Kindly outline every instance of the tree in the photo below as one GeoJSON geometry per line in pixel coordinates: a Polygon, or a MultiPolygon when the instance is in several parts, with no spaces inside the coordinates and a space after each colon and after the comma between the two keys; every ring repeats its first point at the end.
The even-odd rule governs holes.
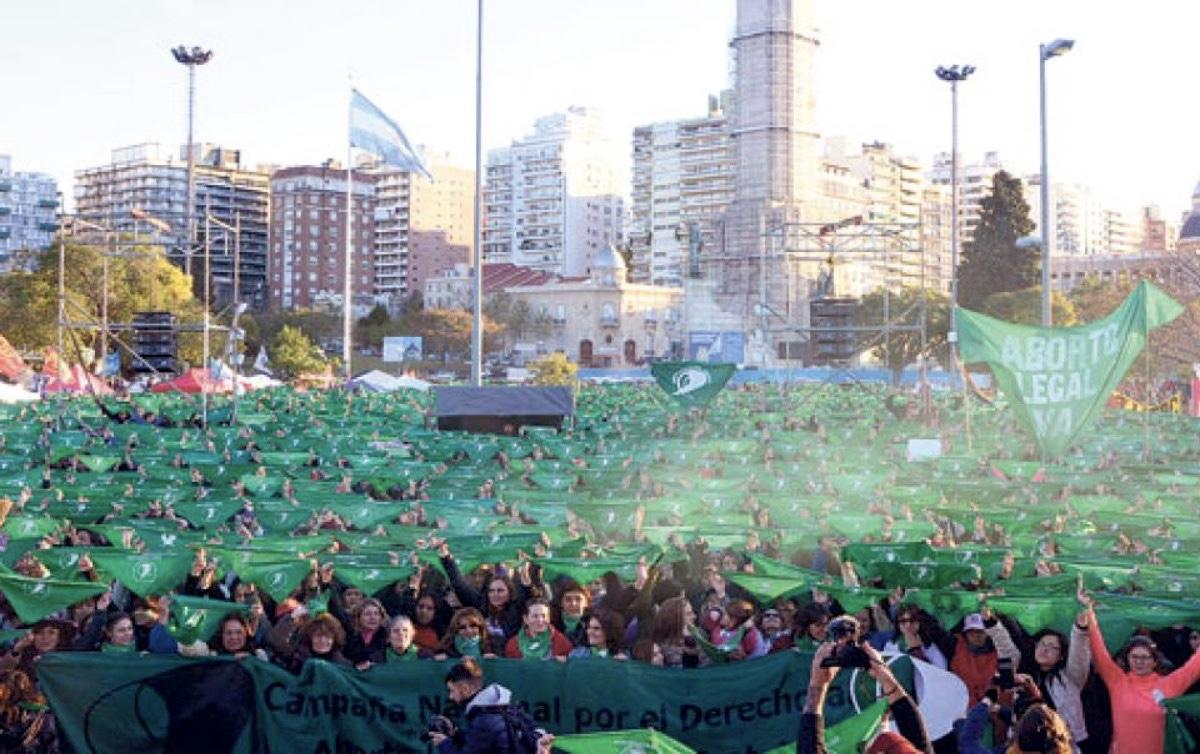
{"type": "Polygon", "coordinates": [[[555,352],[529,363],[528,368],[531,373],[533,384],[544,386],[568,386],[578,388],[578,365],[570,360],[561,352],[555,352]]]}
{"type": "MultiPolygon", "coordinates": [[[[423,337],[423,349],[427,358],[437,358],[448,353],[452,359],[465,360],[469,357],[473,316],[470,312],[450,309],[426,309],[403,318],[403,326],[405,334],[423,337]]],[[[484,320],[484,351],[493,350],[499,345],[502,328],[485,315],[484,320]]]]}
{"type": "MultiPolygon", "coordinates": [[[[904,369],[923,356],[936,357],[946,349],[950,304],[948,296],[925,290],[926,319],[925,340],[923,347],[921,331],[903,331],[867,334],[873,345],[869,350],[892,371],[894,383],[899,384],[904,369]]],[[[890,319],[893,324],[908,325],[919,324],[922,290],[918,288],[904,288],[887,296],[887,317],[885,317],[885,293],[881,288],[863,297],[859,304],[857,320],[860,327],[882,327],[890,319]]]]}
{"type": "MultiPolygon", "coordinates": [[[[1041,286],[1034,286],[1023,290],[993,294],[985,299],[981,311],[991,317],[1018,324],[1041,325],[1041,286]]],[[[1052,320],[1056,327],[1069,327],[1075,325],[1078,321],[1076,310],[1070,299],[1059,291],[1052,291],[1051,298],[1052,320]]]]}
{"type": "MultiPolygon", "coordinates": [[[[136,311],[167,311],[175,314],[181,323],[194,324],[202,321],[203,304],[191,295],[191,279],[167,259],[161,247],[140,246],[129,250],[129,255],[108,258],[108,321],[114,323],[129,323],[136,311]]],[[[36,270],[14,272],[0,278],[0,318],[5,336],[17,347],[33,350],[57,343],[58,251],[56,247],[40,253],[36,270]]],[[[104,306],[104,258],[99,247],[69,243],[65,247],[65,270],[64,281],[67,318],[75,322],[100,323],[104,306]]],[[[77,331],[68,341],[66,360],[74,360],[72,341],[97,352],[102,333],[77,331]]],[[[200,362],[201,337],[191,334],[179,337],[181,358],[192,363],[200,362]]],[[[119,347],[110,342],[110,350],[119,347]]],[[[126,344],[125,336],[117,334],[126,344]]]]}
{"type": "Polygon", "coordinates": [[[294,379],[302,375],[321,371],[326,363],[321,351],[305,333],[298,328],[285,324],[273,341],[269,352],[271,367],[281,379],[288,380],[294,379]]]}
{"type": "Polygon", "coordinates": [[[986,298],[993,294],[1020,290],[1038,284],[1040,275],[1040,252],[1036,247],[1018,248],[1017,240],[1032,233],[1035,226],[1029,216],[1030,209],[1022,194],[1022,181],[1000,170],[993,178],[991,195],[982,200],[980,217],[971,240],[964,244],[958,271],[959,304],[967,309],[980,310],[986,298]]]}
{"type": "MultiPolygon", "coordinates": [[[[1192,365],[1200,361],[1200,342],[1194,334],[1200,330],[1200,300],[1194,300],[1185,286],[1166,281],[1153,281],[1177,301],[1186,304],[1185,312],[1168,325],[1151,331],[1147,347],[1130,368],[1128,375],[1141,379],[1147,372],[1159,376],[1188,377],[1192,372],[1192,365]]],[[[1107,316],[1125,300],[1139,281],[1130,277],[1105,283],[1093,277],[1068,293],[1081,322],[1091,322],[1107,316]]]]}
{"type": "Polygon", "coordinates": [[[544,312],[534,312],[528,301],[523,298],[515,298],[503,291],[488,296],[484,303],[484,315],[502,328],[503,345],[511,346],[529,337],[540,338],[547,336],[552,330],[553,324],[550,315],[544,312]]]}

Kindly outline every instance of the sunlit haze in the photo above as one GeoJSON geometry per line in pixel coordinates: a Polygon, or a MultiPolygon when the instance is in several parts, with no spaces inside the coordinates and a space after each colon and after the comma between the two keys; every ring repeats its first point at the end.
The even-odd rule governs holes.
{"type": "MultiPolygon", "coordinates": [[[[13,155],[13,169],[51,172],[69,198],[74,170],[107,162],[112,148],[153,140],[173,149],[186,140],[185,71],[167,51],[176,44],[199,45],[215,50],[213,61],[198,71],[196,139],[241,149],[246,163],[297,164],[345,157],[348,77],[404,127],[412,141],[450,152],[464,166],[473,161],[475,4],[469,0],[187,2],[49,0],[8,4],[0,60],[4,115],[0,120],[0,152],[13,155]]],[[[961,90],[961,152],[968,162],[993,149],[1015,173],[1034,172],[1038,164],[1038,44],[1063,36],[1078,40],[1071,54],[1048,63],[1052,180],[1087,183],[1105,203],[1125,210],[1156,202],[1173,221],[1187,205],[1200,172],[1190,53],[1200,5],[1154,0],[1134,4],[1083,0],[984,2],[857,0],[815,0],[821,43],[817,73],[819,125],[824,136],[846,135],[850,143],[881,140],[927,164],[949,143],[949,89],[932,74],[938,64],[973,63],[979,71],[961,90]]],[[[623,144],[635,125],[703,114],[707,96],[729,86],[729,40],[736,0],[491,0],[485,8],[484,146],[501,146],[526,133],[535,118],[576,104],[600,107],[623,144]]]]}

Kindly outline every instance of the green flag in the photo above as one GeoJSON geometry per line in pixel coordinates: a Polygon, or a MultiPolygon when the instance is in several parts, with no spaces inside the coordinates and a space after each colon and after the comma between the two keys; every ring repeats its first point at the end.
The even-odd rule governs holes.
{"type": "Polygon", "coordinates": [[[555,737],[553,746],[554,750],[570,754],[620,754],[624,752],[643,754],[695,754],[693,749],[655,729],[643,729],[593,733],[574,734],[555,737]]]}
{"type": "Polygon", "coordinates": [[[140,596],[159,595],[167,592],[182,584],[188,576],[193,560],[192,553],[186,550],[157,553],[144,553],[138,554],[113,548],[93,548],[90,554],[95,565],[104,575],[114,578],[131,591],[140,596]]]}
{"type": "Polygon", "coordinates": [[[666,393],[687,406],[703,406],[708,404],[720,391],[736,371],[736,365],[725,363],[690,362],[665,362],[652,364],[652,374],[659,385],[666,393]]]}
{"type": "Polygon", "coordinates": [[[1044,328],[1012,324],[964,309],[956,309],[960,347],[964,363],[988,363],[1000,388],[1014,408],[1021,423],[1035,437],[1043,453],[1058,457],[1105,403],[1147,341],[1149,330],[1173,321],[1184,308],[1152,284],[1143,281],[1111,315],[1087,325],[1071,328],[1044,328]]]}
{"type": "Polygon", "coordinates": [[[825,732],[825,742],[827,751],[831,754],[858,754],[861,745],[869,741],[877,733],[888,708],[887,699],[880,699],[859,713],[827,728],[825,732]]]}
{"type": "Polygon", "coordinates": [[[0,574],[0,590],[12,606],[23,623],[31,623],[88,598],[107,591],[107,585],[96,582],[65,581],[48,579],[33,579],[17,575],[0,574]]]}
{"type": "Polygon", "coordinates": [[[248,613],[248,606],[240,603],[180,595],[171,595],[169,606],[171,620],[168,626],[169,632],[180,642],[187,644],[200,640],[206,640],[212,636],[221,620],[227,615],[234,612],[248,613]]]}

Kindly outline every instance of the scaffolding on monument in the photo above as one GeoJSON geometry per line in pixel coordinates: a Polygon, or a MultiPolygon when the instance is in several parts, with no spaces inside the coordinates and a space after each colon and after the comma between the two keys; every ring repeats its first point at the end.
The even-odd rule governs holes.
{"type": "MultiPolygon", "coordinates": [[[[197,333],[202,335],[205,359],[210,355],[209,340],[211,333],[227,333],[224,354],[226,364],[235,361],[238,340],[245,334],[236,325],[245,305],[231,305],[232,321],[228,326],[212,323],[209,311],[211,299],[211,234],[206,230],[204,243],[188,248],[163,244],[169,224],[136,209],[131,213],[135,220],[134,231],[131,238],[111,227],[73,216],[61,214],[58,244],[58,275],[57,355],[63,364],[70,352],[77,362],[83,363],[83,349],[80,345],[79,332],[98,333],[100,349],[98,360],[102,364],[110,343],[120,350],[124,350],[140,368],[159,378],[166,375],[141,357],[137,350],[117,333],[135,333],[138,326],[132,322],[110,322],[108,316],[109,290],[109,259],[160,256],[169,260],[202,252],[205,261],[203,293],[205,316],[202,324],[174,324],[169,327],[173,333],[197,333]],[[102,262],[102,278],[100,294],[101,313],[99,317],[67,297],[65,284],[68,236],[82,245],[98,249],[102,262]],[[144,222],[150,229],[148,236],[139,234],[138,222],[144,222]]],[[[209,395],[204,390],[200,403],[201,427],[208,428],[209,395]]],[[[57,426],[62,427],[63,407],[60,390],[56,407],[57,426]]],[[[100,400],[89,380],[86,391],[95,399],[100,400]]]]}
{"type": "MultiPolygon", "coordinates": [[[[697,260],[699,276],[721,281],[721,293],[729,299],[741,298],[740,308],[749,326],[757,325],[755,334],[770,346],[776,364],[791,366],[810,357],[813,340],[824,337],[853,336],[852,354],[831,364],[841,373],[849,373],[854,360],[866,352],[888,344],[891,337],[901,333],[916,333],[920,337],[921,353],[928,351],[928,294],[940,278],[925,254],[920,222],[863,222],[859,216],[835,222],[761,222],[756,254],[701,254],[697,260]],[[810,319],[811,302],[822,295],[852,300],[856,305],[864,295],[878,289],[883,290],[883,318],[878,322],[840,326],[814,324],[810,319]],[[919,291],[916,301],[902,307],[896,295],[905,287],[919,291]]],[[[925,358],[918,363],[925,383],[925,358]]]]}

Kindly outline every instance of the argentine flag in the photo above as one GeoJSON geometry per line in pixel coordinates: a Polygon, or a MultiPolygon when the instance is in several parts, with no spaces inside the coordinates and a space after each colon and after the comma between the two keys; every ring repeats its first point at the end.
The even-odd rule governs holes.
{"type": "Polygon", "coordinates": [[[356,90],[352,90],[350,128],[350,145],[374,153],[387,164],[406,171],[417,172],[432,180],[433,178],[418,155],[412,148],[399,126],[365,97],[356,90]]]}

